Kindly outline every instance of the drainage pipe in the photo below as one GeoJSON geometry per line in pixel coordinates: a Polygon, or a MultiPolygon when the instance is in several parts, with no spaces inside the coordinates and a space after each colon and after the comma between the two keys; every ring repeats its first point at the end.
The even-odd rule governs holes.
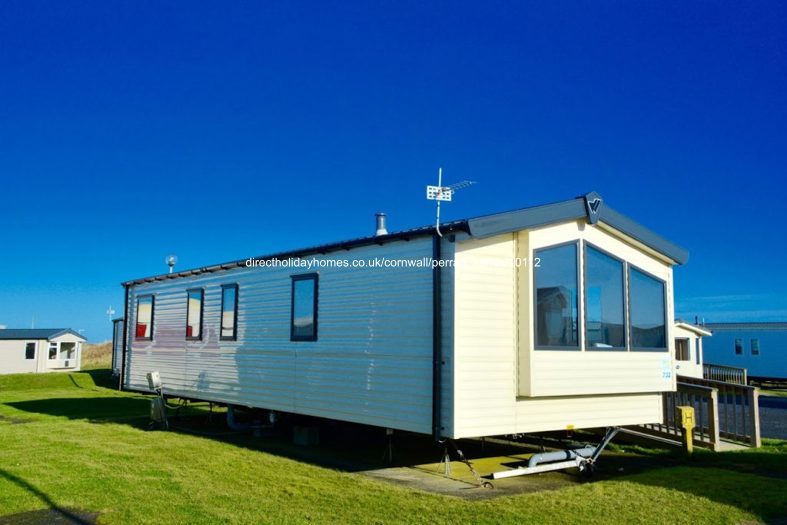
{"type": "Polygon", "coordinates": [[[537,466],[539,463],[574,459],[579,456],[585,458],[591,457],[596,450],[596,447],[592,446],[588,446],[580,449],[567,450],[535,454],[529,459],[528,466],[530,468],[537,466]]]}

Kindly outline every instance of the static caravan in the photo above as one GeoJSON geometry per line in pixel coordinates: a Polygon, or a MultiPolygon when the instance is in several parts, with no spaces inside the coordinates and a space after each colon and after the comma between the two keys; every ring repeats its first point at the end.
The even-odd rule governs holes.
{"type": "Polygon", "coordinates": [[[674,327],[675,361],[675,367],[677,375],[698,378],[703,378],[703,337],[709,337],[713,334],[708,330],[702,327],[680,320],[676,320],[674,327]]]}
{"type": "Polygon", "coordinates": [[[662,394],[675,389],[672,266],[686,262],[688,252],[606,206],[600,195],[593,193],[572,200],[443,224],[438,232],[433,225],[389,234],[382,224],[375,236],[124,282],[126,296],[121,377],[123,389],[150,392],[145,374],[158,370],[167,395],[328,418],[449,438],[460,438],[650,423],[662,420],[662,394]]]}
{"type": "Polygon", "coordinates": [[[713,337],[706,342],[705,349],[706,362],[747,369],[748,377],[760,380],[773,380],[782,382],[787,380],[787,322],[730,322],[728,323],[709,323],[703,326],[713,333],[713,337]]]}
{"type": "Polygon", "coordinates": [[[78,333],[70,329],[57,328],[53,329],[0,329],[0,374],[25,373],[69,372],[80,371],[82,344],[87,340],[78,333]]]}

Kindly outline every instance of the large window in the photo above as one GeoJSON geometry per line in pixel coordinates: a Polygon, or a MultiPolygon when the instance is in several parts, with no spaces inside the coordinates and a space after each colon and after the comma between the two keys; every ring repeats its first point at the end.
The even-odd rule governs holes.
{"type": "Polygon", "coordinates": [[[136,339],[152,339],[153,331],[154,309],[154,297],[150,295],[137,297],[136,325],[135,334],[136,339]]]}
{"type": "Polygon", "coordinates": [[[585,319],[586,341],[587,348],[601,349],[606,348],[624,349],[626,345],[624,306],[624,267],[622,262],[586,244],[585,257],[585,319]]]}
{"type": "Polygon", "coordinates": [[[26,343],[25,352],[25,359],[30,360],[35,359],[36,349],[36,343],[34,342],[28,342],[26,343]]]}
{"type": "Polygon", "coordinates": [[[630,266],[629,274],[631,342],[632,349],[655,349],[662,350],[667,348],[666,339],[665,283],[630,266]]]}
{"type": "Polygon", "coordinates": [[[291,341],[317,341],[318,286],[318,274],[313,274],[292,276],[291,330],[291,341]]]}
{"type": "Polygon", "coordinates": [[[187,291],[187,312],[186,339],[191,340],[200,340],[202,336],[203,295],[204,293],[202,289],[192,289],[187,291]]]}
{"type": "Polygon", "coordinates": [[[536,250],[534,254],[535,266],[536,310],[536,348],[551,349],[578,349],[578,298],[577,243],[536,250]]]}
{"type": "Polygon", "coordinates": [[[76,354],[76,343],[72,342],[62,342],[60,345],[60,360],[70,360],[75,358],[76,354]]]}
{"type": "Polygon", "coordinates": [[[236,340],[237,334],[238,287],[238,284],[222,285],[222,291],[220,339],[225,340],[236,340]]]}

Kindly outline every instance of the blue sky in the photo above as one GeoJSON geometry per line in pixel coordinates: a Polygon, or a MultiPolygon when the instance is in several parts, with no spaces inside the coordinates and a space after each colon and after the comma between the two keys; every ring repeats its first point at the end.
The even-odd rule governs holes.
{"type": "Polygon", "coordinates": [[[563,200],[595,190],[613,207],[691,250],[690,263],[674,270],[677,313],[711,320],[787,320],[787,245],[783,228],[787,194],[787,5],[782,2],[597,2],[593,3],[445,2],[38,2],[26,0],[0,3],[0,325],[73,326],[95,341],[111,337],[105,309],[122,304],[121,281],[165,271],[164,256],[176,252],[185,268],[374,233],[374,211],[387,211],[392,230],[430,223],[434,207],[424,199],[424,187],[443,165],[446,181],[478,180],[443,211],[450,219],[563,200]]]}

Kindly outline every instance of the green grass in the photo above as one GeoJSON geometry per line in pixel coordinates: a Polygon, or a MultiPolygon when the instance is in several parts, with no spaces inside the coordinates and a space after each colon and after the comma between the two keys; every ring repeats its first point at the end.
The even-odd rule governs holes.
{"type": "Polygon", "coordinates": [[[99,387],[107,377],[95,374],[0,377],[0,516],[49,507],[72,508],[100,513],[100,523],[456,523],[676,523],[707,524],[764,522],[787,517],[786,442],[771,441],[761,450],[722,454],[699,453],[686,462],[673,455],[664,455],[664,466],[599,482],[574,484],[557,490],[474,501],[435,495],[294,459],[276,451],[265,438],[218,439],[170,432],[151,432],[144,429],[148,408],[147,398],[99,387]]]}
{"type": "Polygon", "coordinates": [[[762,389],[760,392],[761,397],[762,396],[786,397],[787,397],[787,390],[770,390],[762,389]]]}

